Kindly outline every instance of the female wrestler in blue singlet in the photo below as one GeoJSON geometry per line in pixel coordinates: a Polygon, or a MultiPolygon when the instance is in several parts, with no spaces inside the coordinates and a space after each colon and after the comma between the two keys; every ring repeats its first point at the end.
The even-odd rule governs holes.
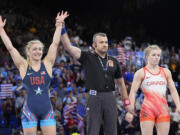
{"type": "Polygon", "coordinates": [[[40,121],[40,125],[43,133],[43,135],[55,135],[56,133],[56,122],[54,118],[53,112],[48,93],[48,91],[51,79],[52,73],[52,68],[55,61],[57,49],[60,41],[61,31],[63,25],[64,19],[68,17],[68,13],[66,12],[62,12],[57,14],[56,21],[56,29],[54,34],[52,43],[50,46],[47,54],[43,60],[41,60],[43,53],[43,49],[44,45],[38,40],[33,40],[29,42],[28,43],[26,47],[26,53],[27,59],[25,60],[20,54],[13,46],[11,42],[4,29],[5,23],[6,25],[6,20],[3,21],[1,15],[0,18],[0,35],[15,64],[19,70],[21,78],[23,79],[23,82],[27,90],[27,95],[23,108],[22,119],[22,123],[24,134],[25,135],[36,135],[37,129],[37,122],[40,121]]]}

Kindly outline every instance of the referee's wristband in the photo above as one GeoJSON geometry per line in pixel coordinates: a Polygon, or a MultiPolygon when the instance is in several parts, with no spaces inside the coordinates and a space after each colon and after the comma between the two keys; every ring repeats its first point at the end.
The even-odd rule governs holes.
{"type": "Polygon", "coordinates": [[[61,35],[64,35],[66,32],[66,28],[64,26],[61,31],[61,35]]]}
{"type": "Polygon", "coordinates": [[[125,99],[124,100],[124,105],[125,107],[131,104],[129,99],[127,98],[125,99]]]}

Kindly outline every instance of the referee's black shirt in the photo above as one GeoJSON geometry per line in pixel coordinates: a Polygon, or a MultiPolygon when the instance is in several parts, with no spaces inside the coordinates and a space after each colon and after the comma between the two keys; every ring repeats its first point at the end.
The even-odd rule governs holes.
{"type": "Polygon", "coordinates": [[[84,69],[85,73],[85,84],[86,90],[90,90],[91,89],[96,90],[99,92],[109,92],[114,90],[115,88],[115,86],[114,79],[121,78],[122,76],[121,66],[117,60],[111,56],[108,55],[108,68],[106,72],[106,73],[108,77],[105,77],[105,71],[104,71],[100,61],[99,58],[101,59],[104,66],[106,66],[107,59],[107,55],[105,58],[102,58],[96,53],[81,51],[81,55],[79,59],[79,61],[82,65],[84,69]]]}

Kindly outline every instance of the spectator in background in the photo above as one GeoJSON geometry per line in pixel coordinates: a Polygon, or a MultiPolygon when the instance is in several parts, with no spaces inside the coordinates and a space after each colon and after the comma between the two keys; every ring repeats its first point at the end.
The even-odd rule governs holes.
{"type": "Polygon", "coordinates": [[[162,56],[163,62],[164,64],[168,64],[170,61],[170,52],[168,48],[168,47],[164,48],[163,47],[162,56]]]}
{"type": "Polygon", "coordinates": [[[177,135],[179,131],[180,134],[179,124],[180,126],[180,119],[179,115],[176,111],[176,110],[175,106],[171,106],[170,111],[171,123],[171,127],[169,133],[171,135],[177,135]]]}
{"type": "Polygon", "coordinates": [[[64,131],[64,127],[61,125],[59,129],[59,134],[56,135],[65,135],[64,131]]]}
{"type": "Polygon", "coordinates": [[[120,41],[118,45],[117,43],[117,56],[116,57],[119,63],[121,63],[122,67],[122,68],[123,74],[126,68],[126,54],[125,49],[122,43],[120,41]]]}
{"type": "Polygon", "coordinates": [[[56,132],[58,135],[61,125],[61,113],[57,108],[55,103],[52,104],[53,108],[54,114],[56,121],[56,132]]]}
{"type": "Polygon", "coordinates": [[[19,98],[18,96],[15,102],[15,105],[16,117],[18,120],[18,124],[21,125],[21,119],[22,109],[24,102],[24,101],[26,97],[26,89],[22,89],[19,98]]]}
{"type": "Polygon", "coordinates": [[[85,122],[86,108],[84,104],[83,105],[82,100],[79,96],[77,99],[77,112],[78,126],[77,125],[78,129],[79,133],[80,131],[80,135],[85,135],[85,122]]]}
{"type": "Polygon", "coordinates": [[[71,126],[76,125],[77,125],[77,113],[76,115],[77,111],[76,109],[77,103],[77,101],[76,96],[75,98],[72,94],[72,91],[71,90],[67,90],[66,92],[66,96],[63,100],[64,107],[63,109],[63,113],[64,121],[65,131],[69,131],[71,127],[71,126]]]}
{"type": "Polygon", "coordinates": [[[23,88],[22,80],[18,79],[20,80],[17,80],[17,84],[12,88],[14,95],[14,97],[18,97],[19,95],[19,94],[23,88]]]}
{"type": "Polygon", "coordinates": [[[84,79],[81,73],[82,72],[77,72],[75,82],[78,88],[79,86],[82,87],[84,86],[84,79]]]}
{"type": "Polygon", "coordinates": [[[132,61],[132,57],[135,57],[131,54],[133,53],[132,48],[133,44],[132,43],[132,38],[130,36],[126,36],[122,42],[124,47],[125,52],[126,66],[126,70],[128,66],[131,65],[132,61]]]}
{"type": "Polygon", "coordinates": [[[63,82],[60,82],[58,86],[58,87],[55,92],[56,93],[55,96],[57,93],[57,97],[63,99],[65,96],[66,88],[64,86],[63,82]]]}
{"type": "Polygon", "coordinates": [[[67,62],[67,59],[64,54],[64,52],[62,46],[59,50],[59,51],[58,55],[56,59],[56,63],[59,63],[57,64],[61,63],[61,61],[67,62]]]}
{"type": "Polygon", "coordinates": [[[129,88],[131,85],[133,80],[134,74],[136,71],[136,66],[134,65],[128,65],[127,71],[125,72],[123,76],[125,81],[125,82],[128,86],[129,88]]]}
{"type": "Polygon", "coordinates": [[[1,105],[2,110],[3,114],[3,116],[5,119],[5,125],[7,129],[10,125],[10,118],[12,114],[13,116],[13,103],[10,97],[9,97],[3,101],[1,105]]]}
{"type": "Polygon", "coordinates": [[[145,58],[144,60],[145,56],[145,55],[143,51],[143,50],[142,46],[141,48],[136,48],[135,52],[136,50],[136,69],[139,69],[145,65],[145,60],[144,62],[145,58]]]}
{"type": "Polygon", "coordinates": [[[180,65],[176,58],[175,59],[175,54],[172,54],[171,59],[170,57],[169,68],[172,74],[172,76],[175,82],[178,82],[178,76],[180,72],[180,66],[178,65],[180,65]]]}

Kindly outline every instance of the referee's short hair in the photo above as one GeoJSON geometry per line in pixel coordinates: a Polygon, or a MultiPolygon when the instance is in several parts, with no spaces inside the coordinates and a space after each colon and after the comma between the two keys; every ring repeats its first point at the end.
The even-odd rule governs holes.
{"type": "Polygon", "coordinates": [[[107,37],[106,33],[104,33],[98,32],[100,33],[95,33],[93,36],[93,42],[96,42],[96,37],[99,36],[103,37],[107,37]]]}

